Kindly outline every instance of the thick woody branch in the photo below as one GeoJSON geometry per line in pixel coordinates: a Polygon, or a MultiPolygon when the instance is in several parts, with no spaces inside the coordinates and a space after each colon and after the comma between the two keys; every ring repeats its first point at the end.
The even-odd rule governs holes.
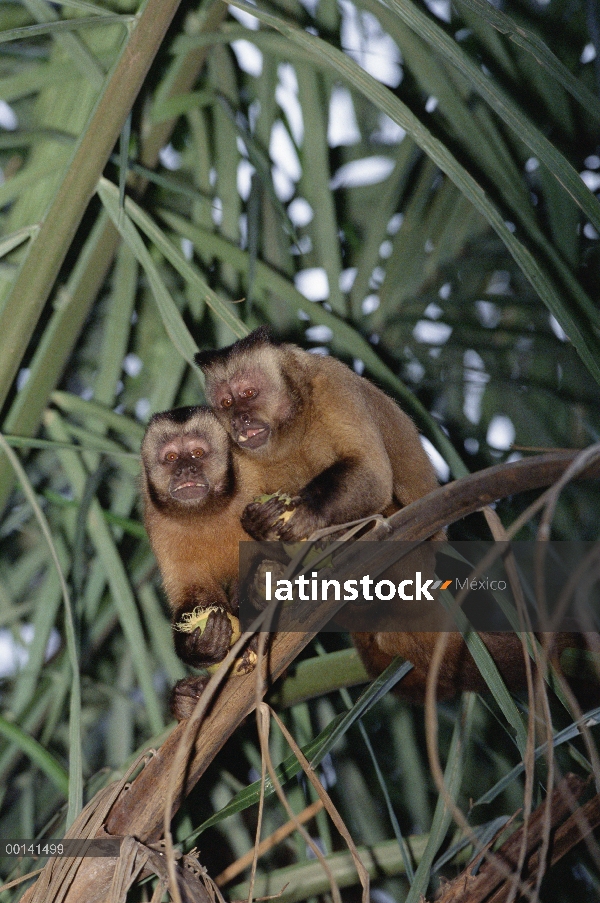
{"type": "MultiPolygon", "coordinates": [[[[567,775],[553,791],[551,805],[548,811],[545,800],[533,813],[528,821],[526,835],[527,849],[520,887],[531,889],[535,883],[538,869],[544,822],[550,810],[552,822],[552,840],[546,870],[556,863],[571,849],[600,825],[600,795],[596,795],[581,807],[574,808],[587,783],[574,775],[567,775]]],[[[484,862],[477,874],[473,874],[473,865],[469,866],[461,875],[444,885],[441,892],[436,898],[437,903],[504,903],[512,894],[514,880],[513,873],[517,866],[525,828],[521,827],[510,836],[501,847],[484,862]],[[512,874],[506,878],[507,869],[512,874]]],[[[523,899],[517,894],[516,900],[523,899]]]]}
{"type": "MultiPolygon", "coordinates": [[[[446,525],[453,523],[495,501],[520,493],[550,486],[556,482],[577,458],[580,452],[563,451],[547,453],[507,464],[496,465],[450,483],[420,499],[393,515],[373,532],[369,538],[387,538],[393,533],[395,539],[410,541],[429,537],[446,525]]],[[[600,474],[600,460],[585,469],[576,479],[598,478],[600,474]]]]}
{"type": "MultiPolygon", "coordinates": [[[[408,506],[373,531],[369,538],[382,539],[392,536],[398,540],[415,540],[432,535],[445,525],[454,522],[496,500],[524,491],[552,485],[577,458],[577,452],[561,452],[541,455],[514,463],[496,466],[449,484],[408,506]]],[[[127,791],[116,803],[107,821],[107,832],[115,834],[133,834],[145,842],[157,840],[162,832],[162,810],[164,791],[173,759],[184,728],[179,725],[127,791]]],[[[175,809],[195,785],[218,752],[240,723],[255,708],[254,675],[250,674],[227,683],[200,729],[186,774],[178,776],[178,793],[175,803],[175,809]]],[[[278,678],[313,637],[318,627],[305,633],[281,633],[273,636],[269,656],[268,687],[278,678]]],[[[582,477],[600,476],[600,464],[583,472],[582,477]]]]}

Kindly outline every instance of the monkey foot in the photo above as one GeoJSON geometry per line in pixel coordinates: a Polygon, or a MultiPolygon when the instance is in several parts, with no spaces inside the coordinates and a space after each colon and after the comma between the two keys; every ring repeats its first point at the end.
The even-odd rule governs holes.
{"type": "Polygon", "coordinates": [[[185,720],[191,716],[199,699],[209,680],[208,676],[205,675],[201,676],[193,676],[181,679],[175,685],[171,693],[170,700],[170,710],[174,717],[179,721],[185,720]]]}

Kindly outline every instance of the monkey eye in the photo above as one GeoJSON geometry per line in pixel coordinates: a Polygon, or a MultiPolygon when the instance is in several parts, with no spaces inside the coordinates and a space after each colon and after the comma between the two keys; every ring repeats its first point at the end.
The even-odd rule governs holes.
{"type": "Polygon", "coordinates": [[[197,447],[192,450],[191,453],[192,458],[200,458],[204,456],[205,452],[205,450],[201,447],[197,447]]]}
{"type": "Polygon", "coordinates": [[[178,460],[178,456],[176,452],[173,451],[169,452],[165,455],[165,462],[169,463],[173,463],[178,460]]]}
{"type": "Polygon", "coordinates": [[[256,389],[252,388],[247,388],[242,392],[240,393],[242,398],[250,399],[256,397],[258,393],[256,389]]]}
{"type": "Polygon", "coordinates": [[[221,401],[221,406],[224,408],[230,408],[233,403],[233,398],[230,396],[225,396],[221,401]]]}

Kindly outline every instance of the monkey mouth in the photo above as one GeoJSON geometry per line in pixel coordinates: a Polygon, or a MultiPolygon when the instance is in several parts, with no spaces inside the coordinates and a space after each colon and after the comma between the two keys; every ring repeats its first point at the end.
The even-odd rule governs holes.
{"type": "Polygon", "coordinates": [[[239,445],[245,448],[255,449],[263,445],[268,441],[270,434],[270,428],[267,426],[248,427],[246,430],[237,434],[236,440],[239,445]]]}
{"type": "Polygon", "coordinates": [[[209,485],[205,482],[193,481],[189,480],[174,486],[170,489],[170,493],[173,498],[179,501],[194,501],[202,499],[209,493],[209,485]]]}

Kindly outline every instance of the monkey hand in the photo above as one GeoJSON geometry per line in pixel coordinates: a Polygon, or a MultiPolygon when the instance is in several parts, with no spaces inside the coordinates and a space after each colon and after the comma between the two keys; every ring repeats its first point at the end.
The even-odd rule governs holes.
{"type": "Polygon", "coordinates": [[[261,561],[255,572],[249,588],[250,594],[250,600],[255,611],[263,611],[271,603],[266,600],[266,573],[270,572],[272,580],[276,583],[280,579],[285,577],[288,563],[270,560],[261,561]]]}
{"type": "Polygon", "coordinates": [[[309,534],[306,528],[306,515],[310,513],[299,496],[291,497],[283,493],[276,493],[271,496],[264,496],[248,505],[244,510],[241,520],[242,526],[246,532],[256,540],[277,541],[295,541],[306,538],[309,534]]]}
{"type": "MultiPolygon", "coordinates": [[[[191,630],[176,624],[174,634],[176,652],[184,662],[198,668],[220,663],[226,655],[235,639],[234,632],[233,616],[220,607],[214,607],[201,625],[191,630]]],[[[187,624],[191,623],[190,619],[199,612],[203,614],[202,609],[196,609],[191,613],[183,613],[188,615],[187,624]]],[[[239,621],[236,628],[239,637],[239,621]]]]}
{"type": "Polygon", "coordinates": [[[210,678],[207,674],[202,676],[192,676],[181,679],[175,685],[171,693],[169,705],[172,714],[179,722],[190,717],[210,678]]]}

